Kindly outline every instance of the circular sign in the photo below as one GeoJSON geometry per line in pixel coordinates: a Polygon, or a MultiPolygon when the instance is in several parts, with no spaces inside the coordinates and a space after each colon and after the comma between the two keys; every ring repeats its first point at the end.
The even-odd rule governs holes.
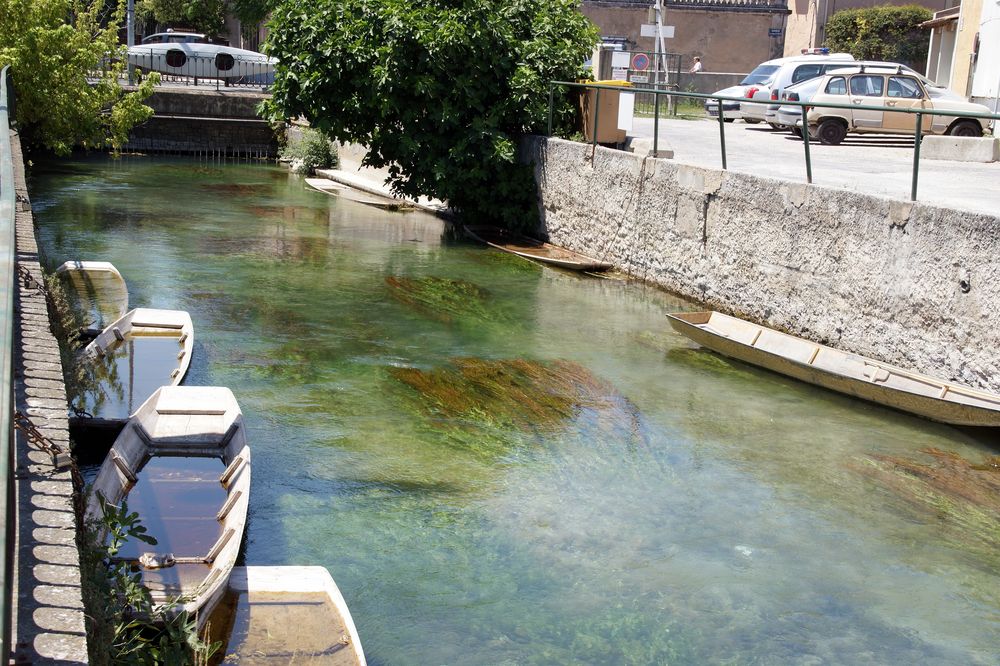
{"type": "Polygon", "coordinates": [[[645,53],[637,53],[632,56],[631,63],[632,69],[638,71],[645,71],[648,67],[650,63],[649,55],[648,57],[645,53]]]}

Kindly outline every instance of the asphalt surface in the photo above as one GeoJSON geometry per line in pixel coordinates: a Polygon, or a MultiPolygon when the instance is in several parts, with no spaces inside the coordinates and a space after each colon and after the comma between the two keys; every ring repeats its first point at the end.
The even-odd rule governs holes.
{"type": "MultiPolygon", "coordinates": [[[[884,135],[849,135],[841,145],[831,147],[810,141],[814,184],[910,201],[914,143],[911,137],[884,135]]],[[[920,159],[917,201],[1000,216],[1000,163],[976,163],[920,159]]],[[[764,124],[750,125],[739,120],[724,124],[728,170],[795,182],[807,182],[803,141],[787,132],[774,131],[764,124]]],[[[661,119],[659,129],[660,147],[674,150],[674,161],[697,166],[721,168],[719,125],[715,119],[661,119]]],[[[631,135],[649,138],[653,136],[653,119],[636,117],[631,135]]]]}

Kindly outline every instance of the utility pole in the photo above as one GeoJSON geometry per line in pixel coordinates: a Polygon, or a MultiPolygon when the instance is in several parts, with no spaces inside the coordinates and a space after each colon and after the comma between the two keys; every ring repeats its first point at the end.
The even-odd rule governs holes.
{"type": "MultiPolygon", "coordinates": [[[[135,9],[134,4],[135,0],[128,0],[127,5],[126,21],[127,25],[127,48],[132,48],[135,44],[135,9]]],[[[130,85],[134,83],[134,66],[130,63],[127,68],[128,70],[128,80],[130,85]]]]}
{"type": "MultiPolygon", "coordinates": [[[[656,47],[658,64],[657,68],[657,83],[656,88],[659,89],[659,70],[662,68],[665,83],[669,85],[669,75],[667,61],[667,55],[663,32],[663,13],[662,0],[655,0],[655,16],[657,40],[656,47]]],[[[668,96],[668,112],[672,112],[674,99],[668,96]]]]}

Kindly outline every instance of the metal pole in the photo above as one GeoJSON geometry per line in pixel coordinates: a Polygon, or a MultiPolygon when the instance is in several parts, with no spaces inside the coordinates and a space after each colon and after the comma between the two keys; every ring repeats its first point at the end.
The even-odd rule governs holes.
{"type": "MultiPolygon", "coordinates": [[[[126,16],[127,28],[127,47],[130,48],[135,45],[135,32],[134,23],[135,15],[134,0],[128,0],[127,5],[127,12],[126,16]]],[[[134,65],[128,64],[128,80],[130,85],[134,83],[134,65]]]]}
{"type": "Polygon", "coordinates": [[[552,137],[553,128],[554,95],[554,85],[550,83],[549,87],[548,104],[548,114],[547,135],[545,136],[552,137]]]}
{"type": "Polygon", "coordinates": [[[810,138],[808,129],[807,112],[807,106],[800,106],[802,121],[802,134],[801,134],[804,144],[807,179],[807,183],[812,183],[811,155],[810,150],[810,138]]]}
{"type": "Polygon", "coordinates": [[[922,113],[918,111],[916,115],[915,140],[913,168],[911,190],[911,201],[916,201],[917,195],[920,147],[922,132],[922,113]]]}
{"type": "Polygon", "coordinates": [[[727,170],[727,164],[724,126],[725,122],[723,108],[723,103],[721,99],[718,99],[719,126],[720,134],[720,140],[722,164],[722,169],[727,170]]]}
{"type": "Polygon", "coordinates": [[[658,90],[654,92],[654,136],[653,151],[654,157],[658,157],[659,111],[659,92],[658,90]]]}
{"type": "Polygon", "coordinates": [[[593,116],[592,141],[594,150],[596,150],[596,146],[598,142],[598,126],[600,106],[600,93],[601,91],[599,86],[595,86],[595,103],[593,116]]]}

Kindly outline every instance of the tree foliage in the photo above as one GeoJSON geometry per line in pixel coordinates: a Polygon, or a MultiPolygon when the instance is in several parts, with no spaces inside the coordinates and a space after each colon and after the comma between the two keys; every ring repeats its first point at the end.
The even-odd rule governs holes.
{"type": "MultiPolygon", "coordinates": [[[[411,196],[427,195],[445,199],[468,218],[523,228],[533,223],[535,192],[531,169],[517,164],[517,140],[521,135],[546,129],[549,81],[577,78],[597,39],[596,29],[578,10],[578,0],[319,0],[307,3],[296,0],[283,0],[272,12],[267,50],[279,60],[269,113],[276,118],[303,116],[329,138],[368,145],[366,165],[389,168],[388,183],[399,193],[411,196]]],[[[565,95],[559,95],[559,122],[572,118],[573,109],[565,95]]]]}
{"type": "Polygon", "coordinates": [[[142,14],[150,16],[159,24],[188,28],[214,36],[220,34],[224,31],[228,0],[141,0],[136,11],[142,14]]]}
{"type": "Polygon", "coordinates": [[[929,44],[930,32],[918,25],[932,18],[932,13],[927,8],[917,5],[895,6],[884,5],[868,8],[842,10],[832,14],[826,25],[826,38],[825,45],[833,51],[849,52],[859,59],[891,61],[917,67],[925,60],[929,44]]]}
{"type": "Polygon", "coordinates": [[[279,0],[230,0],[230,10],[241,22],[244,26],[260,24],[267,16],[277,4],[279,0]]]}
{"type": "Polygon", "coordinates": [[[152,110],[141,102],[150,95],[159,78],[156,74],[142,81],[137,90],[125,93],[118,82],[124,67],[123,49],[118,42],[118,27],[124,18],[124,0],[108,16],[103,0],[0,0],[0,66],[11,65],[16,96],[16,118],[18,126],[30,145],[42,146],[64,155],[76,144],[88,148],[119,148],[127,141],[129,129],[152,116],[152,110]]]}

